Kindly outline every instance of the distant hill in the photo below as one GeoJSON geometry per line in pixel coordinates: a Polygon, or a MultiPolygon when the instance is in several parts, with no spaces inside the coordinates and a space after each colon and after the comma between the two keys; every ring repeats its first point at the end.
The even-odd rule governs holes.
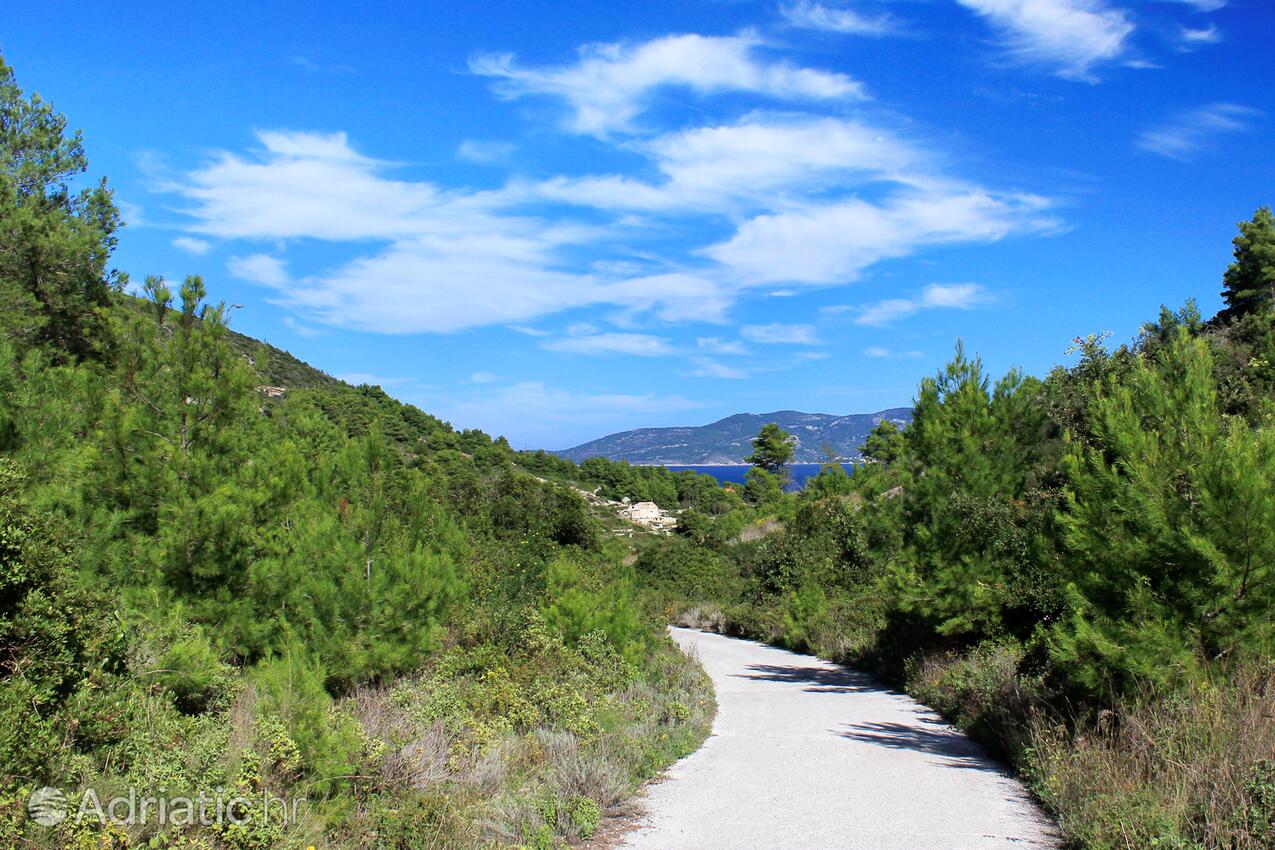
{"type": "Polygon", "coordinates": [[[613,434],[556,453],[577,463],[592,456],[641,464],[680,465],[741,463],[752,450],[751,441],[765,423],[775,422],[797,439],[794,462],[819,462],[826,458],[824,447],[829,444],[839,457],[847,461],[857,459],[859,446],[882,420],[890,420],[902,426],[911,420],[912,408],[891,408],[880,412],[839,416],[788,410],[762,414],[736,414],[704,426],[636,429],[613,434]]]}

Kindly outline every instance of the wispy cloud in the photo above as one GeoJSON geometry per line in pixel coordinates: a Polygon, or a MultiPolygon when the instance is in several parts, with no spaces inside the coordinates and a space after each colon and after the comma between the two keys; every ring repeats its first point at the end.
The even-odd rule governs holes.
{"type": "Polygon", "coordinates": [[[549,350],[588,355],[609,354],[621,354],[648,357],[671,355],[676,352],[667,339],[651,335],[630,333],[591,333],[563,338],[542,343],[542,347],[549,350]]]}
{"type": "Polygon", "coordinates": [[[172,239],[171,244],[176,248],[192,255],[201,256],[207,253],[210,249],[211,245],[208,241],[184,236],[180,236],[172,239]]]}
{"type": "Polygon", "coordinates": [[[243,257],[232,257],[227,263],[228,270],[235,277],[255,283],[274,288],[283,288],[291,281],[283,261],[275,257],[264,254],[255,254],[243,257]]]}
{"type": "Polygon", "coordinates": [[[924,171],[930,157],[893,133],[854,120],[821,116],[754,113],[738,122],[665,133],[630,146],[653,160],[664,180],[655,183],[620,175],[546,180],[526,190],[537,197],[605,209],[691,213],[725,211],[774,202],[775,194],[842,183],[897,178],[911,170],[924,171]]]}
{"type": "Polygon", "coordinates": [[[1107,6],[1100,0],[957,0],[963,5],[984,17],[1002,33],[1007,54],[1017,61],[1048,66],[1064,78],[1094,82],[1094,67],[1122,57],[1128,48],[1128,38],[1136,28],[1125,11],[1107,6]]]}
{"type": "Polygon", "coordinates": [[[283,324],[291,330],[303,338],[315,338],[323,335],[323,331],[319,329],[311,327],[300,322],[291,316],[283,316],[283,324]]]}
{"type": "Polygon", "coordinates": [[[499,376],[491,372],[483,371],[478,371],[471,374],[469,379],[470,383],[479,384],[488,384],[500,381],[499,376]]]}
{"type": "Polygon", "coordinates": [[[500,79],[494,90],[506,99],[538,94],[563,99],[572,111],[567,126],[576,132],[599,135],[627,129],[644,110],[652,92],[665,87],[678,87],[704,95],[723,92],[746,92],[783,99],[841,100],[862,98],[862,85],[845,74],[803,67],[761,55],[766,43],[756,34],[748,31],[732,36],[672,35],[640,43],[600,43],[581,47],[577,61],[565,65],[541,67],[518,66],[511,54],[482,54],[470,59],[470,68],[474,73],[500,79]]]}
{"type": "Polygon", "coordinates": [[[762,214],[742,223],[731,238],[704,251],[744,280],[756,283],[795,282],[824,285],[854,280],[863,269],[883,259],[908,255],[926,245],[966,242],[992,242],[1014,233],[1047,232],[1058,227],[1058,221],[1047,213],[1048,201],[1037,196],[995,194],[979,188],[939,183],[922,189],[909,189],[877,204],[854,197],[836,202],[792,204],[782,212],[762,214]]]}
{"type": "Polygon", "coordinates": [[[706,351],[721,355],[746,355],[746,350],[742,342],[735,340],[726,340],[716,337],[698,337],[697,342],[698,347],[706,351]]]}
{"type": "Polygon", "coordinates": [[[888,299],[838,312],[858,312],[854,320],[858,325],[877,326],[885,325],[930,309],[955,309],[968,310],[990,302],[991,297],[981,285],[973,283],[932,284],[924,288],[916,297],[888,299]]]}
{"type": "Polygon", "coordinates": [[[1216,25],[1210,24],[1208,26],[1197,28],[1181,27],[1179,31],[1181,42],[1182,50],[1191,50],[1204,45],[1218,44],[1222,39],[1222,34],[1216,25]]]}
{"type": "Polygon", "coordinates": [[[1163,2],[1171,2],[1191,6],[1196,10],[1202,12],[1209,12],[1218,10],[1228,5],[1228,0],[1163,0],[1163,2]]]}
{"type": "Polygon", "coordinates": [[[752,342],[763,344],[782,344],[815,345],[821,344],[816,328],[812,325],[804,324],[786,324],[775,323],[762,325],[745,325],[740,328],[740,334],[745,339],[752,342]]]}
{"type": "Polygon", "coordinates": [[[526,336],[535,337],[547,337],[551,335],[550,331],[534,327],[519,325],[506,325],[507,329],[526,336]]]}
{"type": "MultiPolygon", "coordinates": [[[[1057,225],[1046,198],[976,185],[949,175],[944,155],[890,128],[858,118],[777,111],[732,112],[733,118],[677,130],[638,133],[610,143],[614,150],[642,162],[625,173],[529,179],[521,175],[494,189],[449,188],[404,176],[401,165],[360,152],[346,134],[277,130],[258,132],[254,150],[216,153],[165,187],[185,199],[189,238],[250,244],[230,265],[232,273],[275,290],[275,299],[308,322],[380,333],[443,333],[500,324],[525,334],[545,334],[532,323],[567,310],[593,309],[622,329],[658,321],[727,323],[733,305],[749,294],[845,285],[879,261],[911,255],[931,245],[995,241],[1013,235],[1051,232],[1057,225]],[[346,245],[347,259],[316,268],[298,268],[303,258],[290,247],[303,239],[346,245]],[[676,241],[666,238],[673,231],[694,235],[676,241]]],[[[511,96],[540,92],[561,96],[587,126],[591,109],[636,118],[655,88],[676,84],[704,95],[747,92],[783,99],[788,109],[823,99],[841,105],[856,88],[847,77],[798,67],[777,58],[757,34],[744,33],[729,37],[683,36],[584,48],[576,63],[528,70],[509,61],[475,60],[480,68],[502,67],[500,88],[511,96]],[[617,88],[610,95],[588,87],[590,80],[617,88]]],[[[549,350],[653,353],[623,333],[612,340],[549,342],[549,350]]]]}
{"type": "Polygon", "coordinates": [[[781,14],[788,23],[795,27],[846,34],[877,37],[891,34],[896,31],[897,23],[888,13],[866,15],[850,8],[828,6],[813,0],[797,0],[779,7],[781,14]]]}
{"type": "Polygon", "coordinates": [[[1222,135],[1246,130],[1261,113],[1256,109],[1232,103],[1215,103],[1173,116],[1162,126],[1145,131],[1137,140],[1137,146],[1143,150],[1183,162],[1189,162],[1216,143],[1222,135]]]}
{"type": "Polygon", "coordinates": [[[505,162],[517,147],[511,142],[472,140],[465,140],[458,145],[456,153],[457,158],[466,161],[479,164],[492,164],[505,162]]]}
{"type": "Polygon", "coordinates": [[[750,372],[740,368],[729,366],[708,358],[697,359],[695,368],[687,374],[694,377],[736,380],[746,379],[750,376],[750,372]]]}
{"type": "Polygon", "coordinates": [[[863,350],[863,354],[869,358],[878,359],[906,358],[915,359],[923,356],[922,352],[914,350],[900,351],[896,351],[885,347],[877,346],[872,346],[863,350]]]}

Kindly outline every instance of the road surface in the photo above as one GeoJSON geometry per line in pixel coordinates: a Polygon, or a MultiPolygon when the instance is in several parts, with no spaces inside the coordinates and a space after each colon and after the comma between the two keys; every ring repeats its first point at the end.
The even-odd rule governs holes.
{"type": "Polygon", "coordinates": [[[943,723],[933,711],[902,694],[885,689],[867,676],[818,659],[755,643],[687,629],[670,630],[682,649],[697,654],[715,685],[719,707],[712,734],[700,750],[674,765],[663,779],[650,786],[642,802],[647,812],[618,845],[631,850],[970,850],[989,848],[1058,848],[1051,823],[1004,768],[987,758],[977,744],[943,723]]]}

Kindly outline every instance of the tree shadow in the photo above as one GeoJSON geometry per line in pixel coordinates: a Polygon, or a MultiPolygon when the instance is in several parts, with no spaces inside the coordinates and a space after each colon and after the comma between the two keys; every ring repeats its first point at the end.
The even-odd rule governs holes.
{"type": "Polygon", "coordinates": [[[803,691],[815,693],[851,693],[874,692],[898,694],[883,687],[868,674],[843,668],[832,668],[817,666],[753,664],[746,668],[751,672],[732,675],[741,678],[755,680],[808,685],[803,691]]]}
{"type": "Polygon", "coordinates": [[[1010,773],[988,757],[983,747],[962,733],[948,727],[936,718],[919,713],[915,724],[887,722],[870,722],[847,724],[847,730],[837,733],[844,738],[894,749],[915,751],[938,757],[943,765],[956,768],[984,771],[1007,777],[1010,773]]]}

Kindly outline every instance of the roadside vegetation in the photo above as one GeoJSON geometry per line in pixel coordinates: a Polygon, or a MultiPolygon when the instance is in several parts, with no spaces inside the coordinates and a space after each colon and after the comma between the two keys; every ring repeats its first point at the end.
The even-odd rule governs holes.
{"type": "MultiPolygon", "coordinates": [[[[754,637],[872,669],[942,711],[1017,766],[1077,846],[1092,848],[1275,848],[1275,425],[1275,220],[1265,207],[1239,226],[1232,263],[1223,276],[1226,309],[1206,322],[1192,303],[1177,311],[1165,309],[1129,344],[1110,350],[1101,334],[1074,340],[1075,364],[1039,379],[1012,372],[995,381],[958,345],[953,361],[919,386],[912,424],[902,431],[884,422],[863,447],[869,462],[850,475],[830,465],[797,496],[771,491],[751,506],[752,534],[719,534],[688,521],[685,536],[651,544],[637,559],[637,569],[664,592],[668,613],[688,624],[754,637]]],[[[768,474],[761,456],[774,453],[774,433],[758,435],[758,475],[768,474]]]]}
{"type": "Polygon", "coordinates": [[[445,423],[370,386],[350,387],[229,329],[227,307],[209,300],[202,280],[131,282],[109,265],[121,221],[106,183],[90,183],[81,140],[46,102],[24,95],[0,60],[0,845],[54,850],[523,847],[547,850],[583,840],[645,780],[704,740],[714,709],[709,682],[662,630],[671,621],[763,639],[871,669],[938,708],[1017,766],[1078,847],[1252,850],[1275,847],[1275,224],[1268,208],[1242,224],[1224,280],[1225,310],[1205,321],[1193,304],[1160,313],[1133,342],[1111,349],[1101,334],[1074,340],[1075,364],[1039,379],[1013,372],[995,381],[964,350],[918,389],[913,422],[902,431],[885,422],[868,440],[853,476],[833,463],[797,494],[783,488],[790,448],[777,426],[760,433],[746,485],[720,488],[711,477],[593,459],[579,465],[445,423]],[[26,812],[30,792],[44,786],[107,798],[142,793],[246,797],[236,822],[116,825],[75,816],[41,827],[26,812]],[[680,509],[677,534],[618,539],[577,490],[680,509]],[[280,819],[267,800],[304,798],[296,818],[280,819]]]}
{"type": "Polygon", "coordinates": [[[105,182],[82,187],[87,163],[79,137],[47,103],[19,91],[9,67],[0,66],[0,846],[83,850],[340,848],[559,847],[590,835],[608,811],[706,735],[714,708],[709,683],[643,607],[622,545],[605,533],[577,491],[530,474],[504,441],[452,427],[371,387],[350,387],[228,329],[228,308],[210,301],[198,276],[176,285],[150,277],[137,289],[109,266],[120,220],[105,182]],[[192,822],[105,823],[75,811],[90,788],[104,807],[113,796],[245,798],[233,821],[192,822]],[[70,817],[46,827],[27,816],[28,795],[47,785],[71,799],[70,817]],[[300,801],[285,818],[270,800],[300,801]]]}

